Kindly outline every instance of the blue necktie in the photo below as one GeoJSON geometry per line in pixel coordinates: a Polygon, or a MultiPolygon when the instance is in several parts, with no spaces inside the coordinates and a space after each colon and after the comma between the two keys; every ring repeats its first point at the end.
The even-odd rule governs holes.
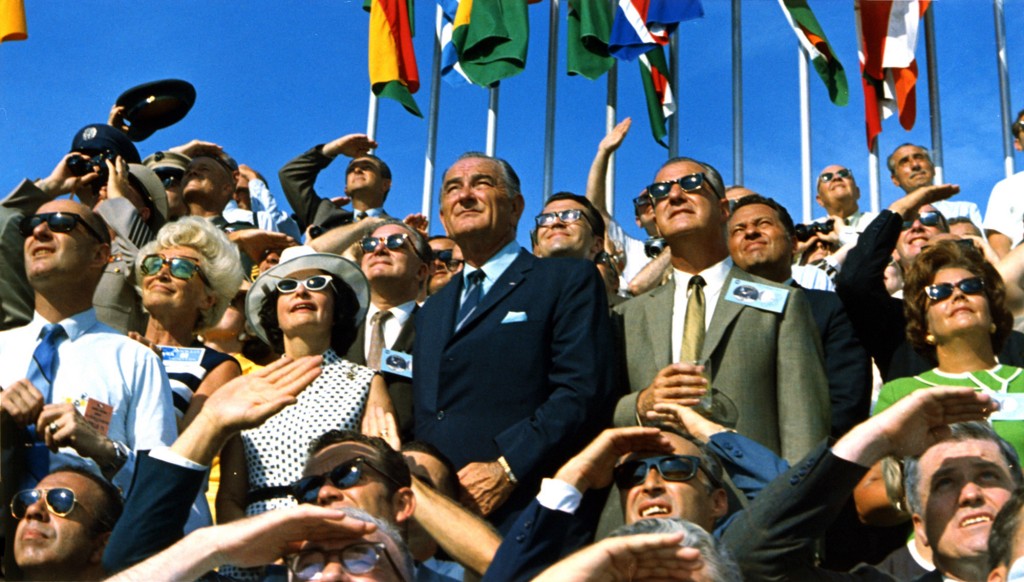
{"type": "MultiPolygon", "coordinates": [[[[26,377],[42,394],[45,403],[51,403],[52,395],[52,382],[56,374],[58,362],[57,348],[59,343],[68,337],[66,331],[59,323],[52,323],[44,326],[40,332],[41,340],[34,352],[26,377]]],[[[28,426],[31,446],[26,456],[26,461],[28,473],[24,478],[34,480],[28,487],[32,487],[43,477],[49,473],[49,452],[42,440],[37,434],[35,426],[28,426]]]]}
{"type": "Polygon", "coordinates": [[[468,291],[465,299],[459,311],[455,330],[458,331],[480,303],[483,294],[482,290],[485,274],[481,269],[467,274],[465,278],[468,291]]]}

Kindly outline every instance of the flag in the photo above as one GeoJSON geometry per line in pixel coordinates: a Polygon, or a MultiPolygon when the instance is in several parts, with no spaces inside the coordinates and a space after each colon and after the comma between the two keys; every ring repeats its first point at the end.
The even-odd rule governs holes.
{"type": "Polygon", "coordinates": [[[458,50],[459,61],[466,76],[476,84],[487,87],[501,80],[518,74],[525,68],[529,33],[527,0],[460,0],[451,38],[458,50]]]}
{"type": "Polygon", "coordinates": [[[918,35],[920,20],[929,4],[929,0],[872,0],[868,1],[856,0],[855,11],[858,31],[859,53],[865,99],[865,112],[868,149],[873,149],[877,136],[881,131],[881,121],[898,112],[901,125],[908,130],[913,127],[916,116],[916,101],[915,88],[918,70],[914,54],[918,35]]]}
{"type": "Polygon", "coordinates": [[[438,0],[439,12],[437,21],[436,32],[441,51],[441,77],[452,86],[465,86],[472,83],[465,74],[459,62],[458,51],[452,40],[455,19],[461,0],[438,0]]]}
{"type": "Polygon", "coordinates": [[[616,0],[617,4],[611,31],[609,50],[614,57],[623,60],[634,60],[651,49],[655,45],[663,46],[668,44],[670,36],[679,22],[703,17],[704,13],[700,0],[616,0]]]}
{"type": "Polygon", "coordinates": [[[578,74],[594,81],[608,71],[615,62],[610,55],[608,48],[613,14],[610,3],[606,1],[578,0],[569,0],[567,35],[567,71],[570,76],[578,74]]]}
{"type": "Polygon", "coordinates": [[[7,41],[26,40],[28,36],[24,8],[23,0],[0,0],[0,43],[7,41]]]}
{"type": "Polygon", "coordinates": [[[640,71],[645,93],[652,134],[655,140],[663,146],[668,147],[665,141],[667,135],[666,124],[668,118],[676,113],[676,104],[670,83],[669,72],[662,46],[656,46],[639,57],[640,71]]]}
{"type": "Polygon", "coordinates": [[[845,106],[848,102],[848,85],[844,70],[806,0],[778,0],[785,16],[796,34],[801,45],[808,53],[815,68],[828,90],[830,99],[836,105],[845,106]]]}
{"type": "Polygon", "coordinates": [[[372,91],[375,95],[396,100],[404,106],[410,113],[422,117],[417,105],[412,96],[419,88],[419,80],[412,41],[412,0],[370,0],[369,61],[369,73],[372,91]]]}

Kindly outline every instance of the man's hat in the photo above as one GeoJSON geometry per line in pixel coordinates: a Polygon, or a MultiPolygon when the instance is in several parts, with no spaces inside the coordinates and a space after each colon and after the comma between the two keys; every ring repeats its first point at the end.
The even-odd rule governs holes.
{"type": "Polygon", "coordinates": [[[175,176],[180,179],[187,170],[192,159],[187,156],[179,153],[168,151],[158,151],[148,156],[142,161],[143,165],[157,173],[162,178],[169,176],[175,176]]]}
{"type": "Polygon", "coordinates": [[[193,85],[184,80],[168,79],[143,84],[129,89],[120,95],[115,104],[124,107],[123,119],[130,125],[127,134],[131,140],[136,142],[144,140],[157,130],[170,126],[184,118],[195,102],[196,92],[193,85]]]}
{"type": "Polygon", "coordinates": [[[92,124],[83,128],[76,133],[69,151],[92,155],[109,150],[120,156],[128,163],[140,163],[141,159],[137,149],[125,133],[107,124],[92,124]]]}

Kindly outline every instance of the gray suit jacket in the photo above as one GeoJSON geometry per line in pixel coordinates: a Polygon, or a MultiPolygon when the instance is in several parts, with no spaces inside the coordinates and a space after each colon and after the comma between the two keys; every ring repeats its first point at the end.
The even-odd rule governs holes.
{"type": "MultiPolygon", "coordinates": [[[[800,290],[791,288],[783,313],[779,314],[725,300],[725,291],[734,277],[784,289],[788,288],[732,267],[720,295],[703,346],[703,357],[711,360],[714,397],[735,405],[728,418],[715,419],[734,425],[738,432],[760,443],[793,464],[830,433],[830,409],[828,383],[824,369],[822,347],[806,297],[800,290]]],[[[616,307],[615,318],[621,361],[622,383],[629,387],[629,393],[618,401],[614,421],[616,426],[636,425],[636,403],[638,392],[649,386],[659,370],[678,359],[671,352],[671,330],[674,284],[670,283],[616,307]]]]}

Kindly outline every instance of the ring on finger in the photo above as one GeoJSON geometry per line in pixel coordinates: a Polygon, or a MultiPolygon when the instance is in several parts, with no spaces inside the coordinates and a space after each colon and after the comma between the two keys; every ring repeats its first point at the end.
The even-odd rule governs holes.
{"type": "Polygon", "coordinates": [[[55,421],[52,421],[48,426],[50,433],[54,433],[61,429],[61,425],[55,421]]]}

